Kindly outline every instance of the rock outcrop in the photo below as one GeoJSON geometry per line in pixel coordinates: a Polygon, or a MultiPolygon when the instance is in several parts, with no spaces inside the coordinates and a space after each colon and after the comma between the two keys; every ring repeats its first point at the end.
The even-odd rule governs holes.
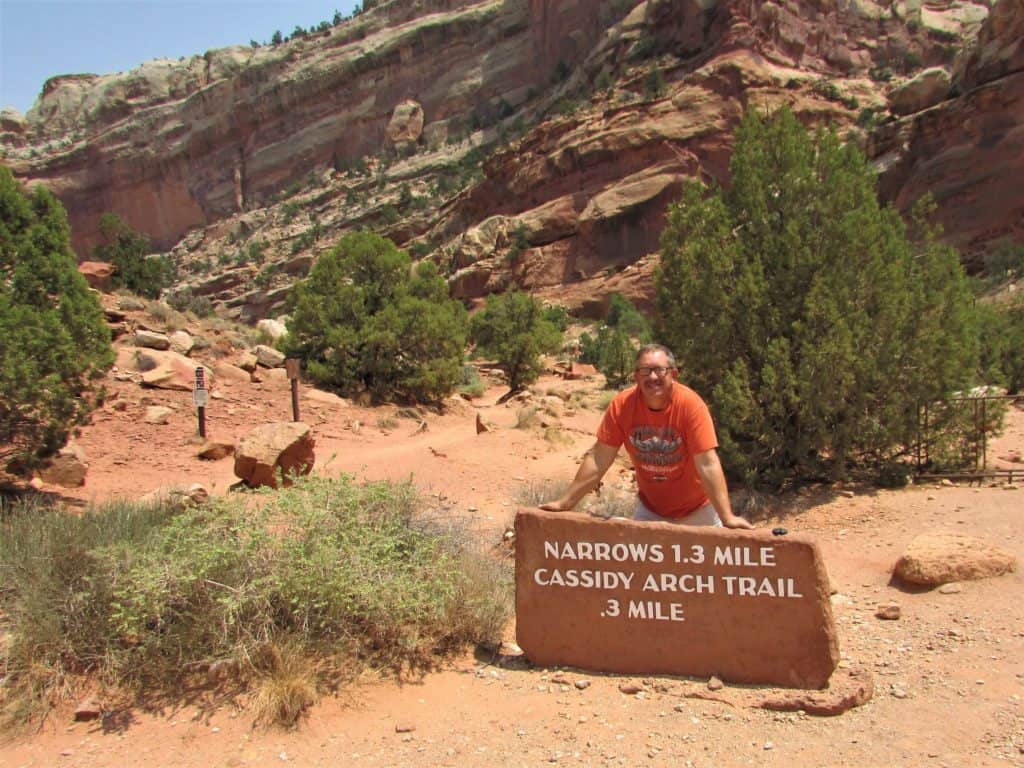
{"type": "Polygon", "coordinates": [[[269,486],[276,488],[280,482],[290,486],[292,476],[310,474],[315,461],[314,442],[309,426],[300,422],[276,422],[255,427],[235,448],[234,474],[251,487],[269,486]]]}
{"type": "Polygon", "coordinates": [[[69,488],[79,487],[85,484],[88,467],[86,455],[81,448],[72,442],[60,449],[57,454],[40,467],[38,471],[40,479],[47,483],[69,488]]]}
{"type": "Polygon", "coordinates": [[[947,238],[975,266],[984,252],[1001,239],[1024,243],[1024,201],[1019,192],[1021,179],[1024,174],[1024,0],[997,0],[970,53],[955,63],[952,89],[958,94],[923,112],[913,114],[877,133],[874,151],[886,169],[881,179],[880,192],[904,209],[929,192],[938,203],[937,218],[947,238]]]}
{"type": "Polygon", "coordinates": [[[369,227],[438,262],[456,297],[471,300],[515,284],[585,314],[600,315],[612,290],[647,304],[665,211],[689,176],[727,182],[732,133],[746,108],[789,104],[804,121],[851,128],[865,110],[883,119],[865,144],[885,172],[881,190],[903,208],[931,189],[949,240],[975,253],[1002,236],[1024,238],[1017,195],[1010,193],[1021,173],[1022,0],[1001,0],[993,7],[963,0],[931,4],[879,0],[837,5],[807,0],[633,0],[619,4],[601,0],[392,0],[331,28],[274,46],[228,48],[180,61],[153,61],[127,73],[54,77],[26,117],[5,113],[0,119],[3,158],[20,177],[49,184],[68,208],[76,250],[84,257],[99,238],[99,215],[113,210],[194,274],[179,288],[209,298],[240,319],[254,322],[282,305],[290,286],[343,231],[369,227]],[[957,58],[959,46],[976,38],[972,51],[957,58]]]}

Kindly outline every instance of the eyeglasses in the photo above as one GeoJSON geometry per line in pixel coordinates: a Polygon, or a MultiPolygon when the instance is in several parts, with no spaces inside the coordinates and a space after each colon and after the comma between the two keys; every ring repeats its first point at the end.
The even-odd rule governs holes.
{"type": "Polygon", "coordinates": [[[650,376],[652,372],[659,378],[665,377],[670,369],[666,367],[639,367],[635,369],[635,373],[636,373],[645,378],[650,376]]]}

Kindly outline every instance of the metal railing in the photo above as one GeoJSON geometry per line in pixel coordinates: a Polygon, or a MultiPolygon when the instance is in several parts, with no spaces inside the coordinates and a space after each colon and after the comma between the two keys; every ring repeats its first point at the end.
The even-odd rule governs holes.
{"type": "Polygon", "coordinates": [[[937,480],[942,479],[976,481],[1003,479],[1012,483],[1015,477],[1024,480],[1024,464],[1019,468],[988,468],[988,437],[995,429],[995,424],[989,424],[989,415],[992,410],[988,404],[993,401],[1008,402],[1024,400],[1024,396],[1019,395],[988,395],[952,398],[925,405],[918,410],[918,423],[915,480],[937,480]],[[970,404],[970,428],[966,432],[962,442],[964,447],[963,456],[970,459],[974,467],[950,472],[931,472],[925,471],[932,461],[929,452],[932,442],[929,438],[930,417],[933,407],[950,407],[950,404],[970,404]]]}

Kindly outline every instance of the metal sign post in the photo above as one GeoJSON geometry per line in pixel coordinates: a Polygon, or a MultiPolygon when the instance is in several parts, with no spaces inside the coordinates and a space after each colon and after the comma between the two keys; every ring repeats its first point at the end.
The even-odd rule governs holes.
{"type": "Polygon", "coordinates": [[[296,358],[288,358],[285,362],[287,376],[290,381],[293,417],[294,422],[300,421],[298,393],[298,381],[300,374],[300,360],[296,358]]]}
{"type": "Polygon", "coordinates": [[[209,392],[206,387],[205,376],[205,372],[204,367],[200,366],[195,369],[195,386],[193,394],[193,400],[198,412],[198,422],[199,436],[206,439],[205,408],[209,400],[209,392]]]}

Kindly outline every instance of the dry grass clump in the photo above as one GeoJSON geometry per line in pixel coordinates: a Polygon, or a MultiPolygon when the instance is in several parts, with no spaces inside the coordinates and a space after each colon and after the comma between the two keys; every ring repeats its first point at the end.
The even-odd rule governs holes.
{"type": "Polygon", "coordinates": [[[68,696],[67,681],[84,674],[113,690],[168,696],[208,681],[213,667],[234,669],[239,687],[253,691],[259,719],[292,724],[325,682],[351,677],[364,668],[414,674],[438,664],[439,655],[475,643],[489,646],[498,642],[511,610],[511,577],[507,566],[486,555],[469,534],[469,524],[428,515],[411,484],[359,483],[344,475],[340,479],[301,478],[290,488],[216,498],[207,504],[176,512],[170,505],[117,504],[91,509],[81,516],[32,505],[0,509],[0,635],[9,635],[2,646],[0,704],[7,725],[43,714],[48,706],[68,696]]]}
{"type": "Polygon", "coordinates": [[[255,665],[255,677],[250,707],[256,722],[292,728],[316,701],[318,697],[318,674],[312,661],[303,648],[300,640],[292,640],[269,645],[259,654],[255,665]]]}

